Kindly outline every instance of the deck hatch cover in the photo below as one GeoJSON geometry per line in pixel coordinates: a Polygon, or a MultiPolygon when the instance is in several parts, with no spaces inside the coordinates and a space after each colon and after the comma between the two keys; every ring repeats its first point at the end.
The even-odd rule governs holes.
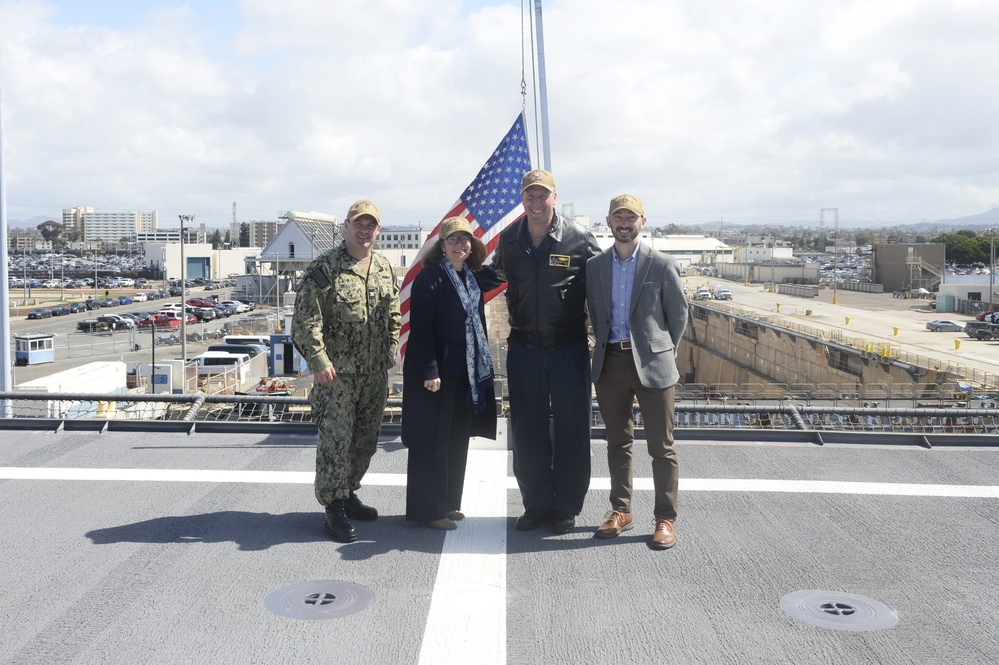
{"type": "Polygon", "coordinates": [[[780,600],[780,607],[791,617],[815,626],[837,630],[859,632],[880,630],[892,627],[898,622],[898,615],[892,608],[877,600],[859,595],[825,590],[806,590],[787,594],[780,600]]]}
{"type": "Polygon", "coordinates": [[[333,580],[319,580],[302,582],[279,588],[268,594],[264,601],[265,608],[274,613],[285,617],[309,620],[324,620],[338,618],[362,611],[368,607],[374,598],[372,591],[366,587],[348,582],[333,580]]]}

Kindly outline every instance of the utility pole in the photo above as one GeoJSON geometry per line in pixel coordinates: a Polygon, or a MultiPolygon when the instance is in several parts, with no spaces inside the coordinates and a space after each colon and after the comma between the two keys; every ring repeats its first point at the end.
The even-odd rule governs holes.
{"type": "MultiPolygon", "coordinates": [[[[834,220],[834,267],[835,265],[835,260],[838,256],[838,233],[839,227],[838,208],[824,208],[820,210],[820,228],[824,228],[824,217],[826,213],[832,213],[834,220]]],[[[833,270],[833,295],[832,304],[838,304],[837,292],[838,284],[838,278],[835,266],[833,270]]]]}
{"type": "Polygon", "coordinates": [[[194,221],[195,215],[179,215],[180,225],[180,278],[181,300],[181,340],[183,393],[186,393],[187,381],[187,374],[186,363],[187,359],[186,350],[186,326],[187,322],[186,299],[186,277],[185,244],[186,239],[185,234],[185,224],[189,224],[194,221]]]}
{"type": "MultiPolygon", "coordinates": [[[[10,346],[11,334],[9,304],[9,288],[7,279],[3,279],[0,285],[0,297],[3,303],[3,309],[0,313],[0,335],[2,335],[2,346],[0,346],[0,391],[9,392],[13,390],[12,360],[10,356],[10,346]]],[[[0,83],[0,264],[6,272],[8,257],[8,233],[6,203],[6,193],[3,151],[3,108],[2,83],[0,83]]],[[[9,417],[11,412],[11,403],[5,400],[0,407],[0,416],[9,417]]]]}
{"type": "Polygon", "coordinates": [[[989,311],[992,313],[993,309],[994,287],[995,283],[994,275],[995,269],[995,259],[994,236],[994,228],[990,227],[988,230],[990,237],[990,258],[989,273],[990,277],[989,296],[989,311]]]}

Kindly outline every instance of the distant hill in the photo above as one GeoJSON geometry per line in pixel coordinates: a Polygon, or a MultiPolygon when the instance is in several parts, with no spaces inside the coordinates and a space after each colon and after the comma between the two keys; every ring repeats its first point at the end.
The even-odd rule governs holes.
{"type": "Polygon", "coordinates": [[[979,214],[962,217],[954,219],[946,219],[938,220],[938,223],[950,225],[982,225],[999,224],[999,208],[993,208],[989,210],[979,214]]]}
{"type": "Polygon", "coordinates": [[[37,216],[24,220],[8,219],[8,228],[37,228],[38,225],[46,221],[50,220],[62,223],[62,219],[53,219],[52,217],[42,216],[37,216]]]}

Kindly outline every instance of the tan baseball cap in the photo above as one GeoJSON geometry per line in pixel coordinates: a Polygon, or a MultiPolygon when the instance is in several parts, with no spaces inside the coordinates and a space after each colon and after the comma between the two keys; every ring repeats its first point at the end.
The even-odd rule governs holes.
{"type": "Polygon", "coordinates": [[[445,219],[441,224],[440,237],[443,240],[457,232],[464,232],[474,236],[470,225],[467,218],[456,216],[445,219]]]}
{"type": "Polygon", "coordinates": [[[540,169],[536,169],[525,174],[522,181],[522,192],[532,185],[537,185],[545,188],[551,192],[555,192],[555,182],[552,174],[546,170],[540,169]]]}
{"type": "Polygon", "coordinates": [[[644,210],[640,199],[632,195],[627,194],[623,194],[613,198],[610,204],[608,216],[613,215],[617,210],[626,209],[636,214],[640,217],[644,217],[644,210]]]}
{"type": "Polygon", "coordinates": [[[377,206],[372,202],[368,200],[357,200],[350,208],[347,214],[347,221],[352,222],[359,216],[368,215],[374,218],[376,222],[380,225],[380,212],[377,206]]]}

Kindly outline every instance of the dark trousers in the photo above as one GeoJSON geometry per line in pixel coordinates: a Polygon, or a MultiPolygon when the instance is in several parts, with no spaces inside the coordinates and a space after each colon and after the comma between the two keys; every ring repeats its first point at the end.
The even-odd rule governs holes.
{"type": "Polygon", "coordinates": [[[655,495],[654,511],[656,519],[676,520],[679,475],[674,443],[674,387],[651,389],[643,387],[639,379],[631,352],[608,348],[599,379],[595,384],[596,394],[601,414],[606,426],[608,445],[608,461],[611,487],[610,500],[612,509],[630,513],[633,488],[634,401],[637,397],[643,420],[648,451],[651,457],[655,495]]]}
{"type": "Polygon", "coordinates": [[[591,411],[590,372],[588,348],[585,341],[565,347],[548,351],[534,350],[510,340],[507,362],[510,404],[510,431],[513,446],[513,466],[525,508],[562,511],[577,516],[581,511],[590,482],[590,431],[591,411]],[[553,434],[549,427],[550,418],[553,422],[553,434]]]}
{"type": "MultiPolygon", "coordinates": [[[[446,448],[437,455],[433,454],[433,446],[428,446],[424,452],[410,448],[408,455],[406,506],[406,519],[413,521],[432,521],[446,517],[448,512],[460,510],[466,469],[470,434],[472,407],[464,405],[468,390],[468,381],[456,381],[461,385],[453,391],[454,401],[446,448]]],[[[453,377],[446,377],[444,381],[454,381],[453,377]]]]}

